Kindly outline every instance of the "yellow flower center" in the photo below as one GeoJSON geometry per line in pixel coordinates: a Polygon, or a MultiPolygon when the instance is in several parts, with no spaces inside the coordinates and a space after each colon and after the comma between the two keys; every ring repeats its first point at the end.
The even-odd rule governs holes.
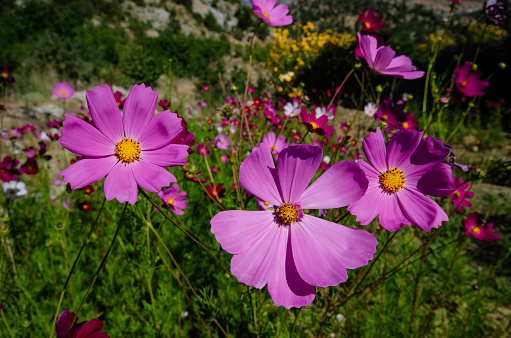
{"type": "Polygon", "coordinates": [[[403,124],[403,128],[408,129],[409,127],[409,126],[408,122],[403,122],[402,126],[403,124]]]}
{"type": "Polygon", "coordinates": [[[2,78],[7,79],[8,77],[8,73],[2,72],[0,75],[2,78]]]}
{"type": "Polygon", "coordinates": [[[267,206],[271,203],[265,201],[262,203],[266,206],[267,206]]]}
{"type": "Polygon", "coordinates": [[[387,116],[386,114],[382,116],[382,118],[385,122],[388,118],[388,114],[387,116]]]}
{"type": "Polygon", "coordinates": [[[168,200],[167,198],[167,204],[172,205],[174,204],[175,200],[173,198],[169,198],[168,200]]]}
{"type": "Polygon", "coordinates": [[[66,95],[68,93],[64,90],[62,91],[61,92],[62,95],[66,95]]]}
{"type": "Polygon", "coordinates": [[[284,203],[283,205],[276,210],[279,220],[286,224],[288,224],[293,223],[299,219],[299,212],[298,208],[288,203],[284,203]]]}
{"type": "Polygon", "coordinates": [[[275,146],[271,146],[271,150],[274,151],[276,151],[276,147],[275,146]]]}
{"type": "Polygon", "coordinates": [[[266,17],[264,18],[269,19],[269,17],[268,13],[264,12],[261,13],[266,17]]]}
{"type": "Polygon", "coordinates": [[[467,81],[462,81],[460,84],[461,87],[466,87],[467,85],[467,81]]]}
{"type": "Polygon", "coordinates": [[[480,227],[476,226],[474,226],[471,228],[471,232],[477,234],[479,234],[481,230],[480,231],[480,227]]]}
{"type": "Polygon", "coordinates": [[[364,24],[366,29],[369,29],[371,26],[369,22],[365,22],[364,24]]]}
{"type": "Polygon", "coordinates": [[[312,127],[312,129],[317,129],[319,127],[317,123],[315,122],[310,122],[310,124],[312,127]]]}
{"type": "Polygon", "coordinates": [[[388,192],[396,192],[400,190],[406,182],[402,171],[394,168],[386,171],[380,176],[380,183],[383,189],[388,192]]]}
{"type": "Polygon", "coordinates": [[[453,199],[457,200],[460,196],[460,192],[459,191],[455,191],[453,195],[453,199]]]}
{"type": "Polygon", "coordinates": [[[133,139],[125,137],[115,145],[115,152],[123,163],[130,163],[136,160],[140,160],[141,149],[139,143],[133,139]]]}

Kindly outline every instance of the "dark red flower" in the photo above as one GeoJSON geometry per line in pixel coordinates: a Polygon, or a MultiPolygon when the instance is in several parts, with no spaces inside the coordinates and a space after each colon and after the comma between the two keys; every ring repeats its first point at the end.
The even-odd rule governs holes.
{"type": "Polygon", "coordinates": [[[315,110],[311,110],[311,113],[308,113],[306,108],[302,106],[300,115],[302,119],[302,123],[306,126],[308,130],[317,134],[325,137],[332,138],[331,134],[335,131],[333,126],[328,126],[325,124],[329,122],[327,115],[323,115],[316,119],[316,114],[315,110]]]}
{"type": "Polygon", "coordinates": [[[377,10],[374,7],[370,8],[366,16],[366,9],[365,7],[360,15],[359,13],[359,18],[362,26],[362,30],[366,32],[375,32],[384,27],[385,23],[385,22],[382,21],[382,15],[374,15],[376,11],[377,10]]]}
{"type": "Polygon", "coordinates": [[[93,186],[92,185],[88,185],[83,188],[83,189],[86,194],[91,194],[94,190],[93,186]]]}
{"type": "Polygon", "coordinates": [[[28,158],[26,162],[21,166],[21,169],[23,169],[24,173],[28,175],[34,175],[40,172],[39,171],[38,165],[36,160],[32,158],[28,158]]]}
{"type": "Polygon", "coordinates": [[[120,91],[116,91],[114,94],[114,97],[119,108],[122,109],[126,99],[123,100],[122,97],[122,93],[120,91]]]}
{"type": "Polygon", "coordinates": [[[220,182],[220,184],[209,183],[211,184],[206,185],[206,191],[207,193],[212,199],[217,200],[223,196],[225,192],[225,190],[220,182]]]}

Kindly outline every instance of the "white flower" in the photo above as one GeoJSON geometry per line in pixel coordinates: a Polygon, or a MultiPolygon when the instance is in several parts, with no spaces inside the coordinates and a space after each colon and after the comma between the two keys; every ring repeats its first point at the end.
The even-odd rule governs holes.
{"type": "Polygon", "coordinates": [[[375,103],[369,102],[364,108],[364,110],[365,114],[371,117],[373,117],[375,114],[378,108],[375,103]]]}
{"type": "Polygon", "coordinates": [[[338,322],[342,322],[343,321],[345,317],[341,314],[337,314],[336,318],[338,322]]]}
{"type": "Polygon", "coordinates": [[[331,157],[329,156],[324,156],[323,158],[323,162],[327,163],[327,164],[331,161],[331,157]]]}
{"type": "Polygon", "coordinates": [[[298,108],[300,107],[299,103],[295,102],[288,102],[284,107],[284,113],[286,116],[293,117],[297,116],[300,112],[298,108]]]}
{"type": "Polygon", "coordinates": [[[27,190],[24,182],[18,181],[8,181],[10,182],[5,182],[2,184],[2,188],[4,192],[8,197],[13,198],[24,198],[28,191],[27,190]]]}
{"type": "Polygon", "coordinates": [[[317,118],[318,118],[324,115],[326,115],[329,121],[333,120],[334,119],[334,115],[331,109],[327,110],[326,107],[317,107],[316,109],[315,107],[316,117],[317,118]]]}

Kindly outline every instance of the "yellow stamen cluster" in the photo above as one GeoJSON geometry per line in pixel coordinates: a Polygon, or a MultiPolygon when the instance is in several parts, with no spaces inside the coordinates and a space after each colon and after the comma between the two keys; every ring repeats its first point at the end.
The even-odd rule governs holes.
{"type": "Polygon", "coordinates": [[[460,196],[460,192],[459,191],[455,191],[453,195],[453,199],[457,200],[460,196]]]}
{"type": "Polygon", "coordinates": [[[271,146],[271,150],[274,151],[276,151],[276,147],[275,146],[271,146]]]}
{"type": "Polygon", "coordinates": [[[269,19],[269,17],[268,13],[264,12],[261,13],[266,17],[264,18],[269,19]]]}
{"type": "Polygon", "coordinates": [[[62,91],[61,92],[62,95],[66,95],[68,93],[64,90],[62,91]]]}
{"type": "Polygon", "coordinates": [[[461,87],[466,87],[467,85],[467,81],[462,81],[460,84],[461,87]]]}
{"type": "Polygon", "coordinates": [[[371,26],[369,22],[365,22],[364,24],[366,29],[372,28],[371,27],[371,26]]]}
{"type": "Polygon", "coordinates": [[[316,129],[319,128],[318,124],[315,122],[309,122],[310,126],[311,124],[312,129],[316,129]]]}
{"type": "Polygon", "coordinates": [[[299,212],[298,208],[288,203],[284,203],[283,205],[278,208],[276,210],[279,220],[286,224],[288,224],[296,222],[299,218],[299,212]]]}
{"type": "Polygon", "coordinates": [[[168,200],[167,198],[167,204],[169,205],[173,205],[175,201],[173,198],[169,198],[168,200]]]}
{"type": "Polygon", "coordinates": [[[471,232],[475,234],[479,234],[481,230],[480,231],[480,227],[476,226],[474,226],[471,228],[471,232]]]}
{"type": "Polygon", "coordinates": [[[0,75],[2,78],[7,79],[8,77],[8,73],[2,72],[0,75]]]}
{"type": "Polygon", "coordinates": [[[130,163],[136,160],[140,159],[141,150],[139,142],[138,142],[130,138],[125,137],[115,145],[115,153],[123,163],[130,163]]]}
{"type": "Polygon", "coordinates": [[[395,168],[385,171],[380,177],[379,181],[383,189],[388,192],[396,192],[400,190],[406,182],[402,171],[395,168]]]}

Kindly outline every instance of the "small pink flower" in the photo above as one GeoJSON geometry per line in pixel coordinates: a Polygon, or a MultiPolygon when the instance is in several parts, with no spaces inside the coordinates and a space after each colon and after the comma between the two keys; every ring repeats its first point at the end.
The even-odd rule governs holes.
{"type": "Polygon", "coordinates": [[[419,122],[415,121],[415,115],[412,113],[406,113],[405,116],[406,120],[402,122],[401,126],[405,129],[411,130],[415,130],[418,128],[419,124],[419,122]]]}
{"type": "Polygon", "coordinates": [[[252,87],[250,85],[247,89],[247,92],[250,93],[254,93],[255,91],[256,90],[252,87]]]}
{"type": "Polygon", "coordinates": [[[54,95],[58,98],[65,99],[71,98],[73,96],[74,92],[74,86],[71,85],[66,82],[58,82],[60,83],[56,83],[55,87],[53,87],[53,91],[54,95]]]}
{"type": "Polygon", "coordinates": [[[459,91],[463,93],[466,96],[471,97],[476,96],[480,96],[485,94],[484,89],[489,86],[489,82],[486,80],[480,80],[483,75],[482,71],[478,70],[472,70],[472,63],[467,61],[463,66],[459,65],[456,68],[454,74],[454,80],[459,91]]]}
{"type": "MultiPolygon", "coordinates": [[[[347,123],[342,122],[340,126],[340,130],[345,133],[347,132],[349,128],[348,127],[347,123]]],[[[338,143],[340,143],[342,141],[342,137],[340,142],[338,138],[338,143]]]]}
{"type": "Polygon", "coordinates": [[[359,18],[362,25],[363,32],[364,31],[369,32],[373,32],[373,33],[384,27],[385,23],[385,22],[382,21],[382,14],[374,16],[376,10],[373,6],[372,8],[370,8],[366,16],[366,9],[365,7],[360,15],[359,13],[359,18]]]}
{"type": "Polygon", "coordinates": [[[396,52],[391,48],[384,46],[378,47],[377,39],[375,37],[368,35],[362,35],[357,32],[361,56],[367,61],[369,67],[379,73],[405,79],[416,79],[422,77],[425,73],[422,71],[418,71],[407,56],[402,55],[395,57],[396,52]]]}
{"type": "Polygon", "coordinates": [[[253,7],[253,12],[267,24],[274,27],[290,25],[294,21],[291,15],[287,15],[289,11],[288,7],[284,4],[280,4],[275,6],[277,0],[250,0],[253,7]]]}
{"type": "Polygon", "coordinates": [[[499,234],[492,232],[494,224],[492,223],[481,224],[481,215],[475,212],[467,214],[467,218],[463,220],[464,225],[466,230],[465,233],[466,236],[475,238],[475,239],[483,241],[490,242],[493,240],[497,240],[501,238],[499,234]]]}
{"type": "Polygon", "coordinates": [[[333,126],[326,125],[329,121],[326,115],[321,116],[318,118],[314,109],[308,114],[306,107],[302,106],[300,116],[302,120],[302,124],[306,126],[308,130],[313,132],[321,136],[325,136],[332,139],[332,134],[335,130],[333,126]]]}
{"type": "Polygon", "coordinates": [[[229,137],[225,135],[221,134],[215,137],[215,146],[219,149],[226,150],[229,148],[230,142],[229,137]]]}
{"type": "Polygon", "coordinates": [[[289,144],[286,140],[285,136],[281,134],[277,139],[276,136],[274,132],[270,131],[267,135],[264,136],[262,142],[261,140],[261,144],[265,144],[271,151],[273,155],[278,155],[281,151],[289,146],[289,144]]]}
{"type": "Polygon", "coordinates": [[[460,176],[455,182],[455,186],[456,190],[447,196],[451,199],[457,211],[462,212],[463,207],[468,208],[472,206],[471,202],[467,200],[473,198],[475,192],[470,191],[466,191],[470,184],[468,182],[462,183],[462,179],[460,176]]]}
{"type": "Polygon", "coordinates": [[[322,160],[322,148],[305,145],[290,146],[280,153],[276,168],[269,148],[264,145],[256,147],[240,166],[239,176],[241,185],[248,191],[263,201],[276,206],[276,210],[254,211],[236,210],[222,211],[211,219],[211,231],[224,250],[233,255],[231,262],[231,272],[242,282],[260,289],[266,285],[275,305],[287,308],[307,306],[315,299],[316,287],[334,286],[344,282],[349,278],[346,269],[354,269],[366,265],[376,251],[377,241],[369,232],[348,227],[305,214],[303,209],[325,209],[338,208],[354,202],[363,196],[368,181],[355,161],[342,161],[335,164],[309,185],[322,160]]]}
{"type": "Polygon", "coordinates": [[[126,100],[125,98],[123,101],[122,97],[122,93],[120,91],[116,91],[114,94],[114,97],[117,104],[120,110],[121,109],[122,109],[126,100]]]}
{"type": "Polygon", "coordinates": [[[209,157],[209,147],[204,143],[198,143],[196,147],[196,151],[197,151],[199,155],[209,157]]]}
{"type": "Polygon", "coordinates": [[[229,161],[229,156],[227,154],[223,153],[222,153],[220,157],[220,161],[224,163],[228,163],[229,161]]]}
{"type": "Polygon", "coordinates": [[[164,204],[168,206],[176,215],[183,215],[184,213],[183,209],[186,209],[188,205],[188,201],[183,199],[187,197],[187,193],[183,191],[183,192],[179,193],[179,188],[178,184],[174,184],[169,188],[159,192],[158,195],[162,200],[164,204]]]}

